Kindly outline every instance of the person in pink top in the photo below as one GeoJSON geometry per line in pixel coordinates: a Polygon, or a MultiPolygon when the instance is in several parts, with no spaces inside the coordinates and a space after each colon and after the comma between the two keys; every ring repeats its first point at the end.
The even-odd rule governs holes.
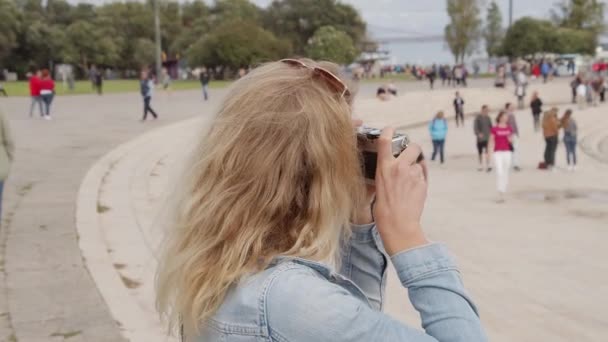
{"type": "Polygon", "coordinates": [[[41,73],[43,78],[39,81],[40,91],[40,96],[45,108],[45,112],[43,117],[47,120],[51,120],[50,109],[51,104],[53,100],[55,92],[55,85],[53,80],[48,69],[43,69],[41,73]]]}
{"type": "Polygon", "coordinates": [[[512,141],[514,132],[512,128],[508,123],[508,116],[506,112],[501,111],[496,118],[496,125],[491,129],[490,148],[493,152],[495,166],[497,178],[497,187],[499,194],[499,204],[505,201],[504,197],[506,192],[509,179],[509,172],[512,160],[512,141]]]}

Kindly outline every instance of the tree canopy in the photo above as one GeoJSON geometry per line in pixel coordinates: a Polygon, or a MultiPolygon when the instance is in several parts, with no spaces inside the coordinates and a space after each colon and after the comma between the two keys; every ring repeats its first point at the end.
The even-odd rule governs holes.
{"type": "Polygon", "coordinates": [[[321,27],[331,25],[336,29],[345,32],[352,40],[357,48],[365,41],[366,25],[354,7],[334,0],[317,0],[313,3],[309,0],[274,0],[265,12],[264,17],[264,25],[280,37],[290,40],[295,52],[299,54],[304,54],[309,40],[321,27]]]}
{"type": "Polygon", "coordinates": [[[465,57],[471,55],[477,48],[481,32],[481,25],[479,0],[447,0],[447,11],[450,18],[450,22],[445,28],[444,36],[448,46],[455,58],[456,62],[463,62],[465,57]]]}
{"type": "Polygon", "coordinates": [[[313,59],[333,61],[342,64],[351,64],[357,55],[357,51],[350,36],[344,32],[337,29],[332,26],[323,26],[317,30],[308,42],[306,49],[306,55],[313,59]]]}
{"type": "Polygon", "coordinates": [[[605,31],[604,16],[605,3],[599,0],[562,0],[552,12],[552,17],[555,23],[560,27],[571,29],[588,31],[597,36],[597,35],[605,31]]]}
{"type": "Polygon", "coordinates": [[[233,19],[222,24],[214,28],[209,34],[202,37],[190,47],[187,53],[189,62],[194,65],[223,66],[234,68],[238,68],[245,67],[262,62],[273,60],[289,55],[291,49],[290,48],[289,42],[277,38],[270,32],[258,26],[254,23],[250,21],[242,21],[237,19],[233,19]]]}
{"type": "Polygon", "coordinates": [[[485,41],[486,51],[489,57],[497,56],[500,52],[500,48],[504,37],[504,32],[502,26],[502,15],[496,1],[492,1],[487,11],[486,21],[485,26],[483,32],[483,36],[485,41]]]}
{"type": "MultiPolygon", "coordinates": [[[[210,5],[202,0],[183,2],[169,0],[160,2],[162,52],[168,58],[186,57],[190,63],[234,67],[239,67],[265,60],[287,57],[292,53],[307,56],[307,52],[320,51],[309,47],[309,41],[320,28],[330,25],[350,39],[336,46],[348,49],[337,54],[341,61],[351,60],[352,50],[359,51],[365,39],[367,27],[358,12],[351,6],[335,0],[318,0],[312,5],[310,0],[275,0],[266,8],[260,8],[248,0],[216,0],[210,5]]],[[[150,63],[154,56],[154,20],[152,2],[148,1],[107,2],[98,6],[85,3],[73,4],[65,0],[0,0],[0,69],[16,70],[22,77],[31,65],[43,66],[60,63],[72,63],[82,71],[92,64],[111,67],[119,71],[136,70],[146,63],[150,63]]]]}
{"type": "Polygon", "coordinates": [[[539,53],[570,53],[593,54],[595,49],[596,41],[592,32],[562,27],[556,27],[550,20],[542,20],[529,17],[524,17],[513,23],[512,27],[508,30],[502,46],[502,53],[507,56],[512,57],[522,57],[532,55],[539,53]]]}

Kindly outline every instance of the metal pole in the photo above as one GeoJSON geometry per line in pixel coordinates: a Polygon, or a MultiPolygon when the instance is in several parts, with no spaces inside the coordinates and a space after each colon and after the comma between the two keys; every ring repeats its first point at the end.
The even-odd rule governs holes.
{"type": "Polygon", "coordinates": [[[512,25],[513,19],[513,0],[509,0],[509,29],[512,25]]]}
{"type": "Polygon", "coordinates": [[[154,18],[155,28],[156,58],[156,76],[158,81],[161,76],[161,70],[162,66],[161,61],[161,37],[160,28],[159,5],[159,0],[154,0],[154,13],[155,17],[154,18]]]}

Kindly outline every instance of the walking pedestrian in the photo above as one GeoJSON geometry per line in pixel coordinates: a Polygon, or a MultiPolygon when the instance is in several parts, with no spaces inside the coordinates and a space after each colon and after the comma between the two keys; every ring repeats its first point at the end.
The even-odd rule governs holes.
{"type": "Polygon", "coordinates": [[[518,108],[523,110],[524,106],[524,100],[526,93],[527,81],[527,77],[523,68],[521,68],[518,72],[516,85],[515,94],[518,100],[518,108]]]}
{"type": "Polygon", "coordinates": [[[589,78],[585,83],[586,87],[586,99],[587,105],[591,106],[593,103],[594,91],[592,86],[592,82],[589,78]]]}
{"type": "Polygon", "coordinates": [[[599,94],[600,98],[600,103],[604,103],[605,101],[605,94],[607,86],[606,81],[603,76],[600,76],[600,90],[599,94]]]}
{"type": "Polygon", "coordinates": [[[171,77],[169,74],[168,70],[165,68],[163,68],[162,71],[162,83],[163,89],[170,97],[171,91],[171,77]]]}
{"type": "Polygon", "coordinates": [[[103,89],[103,71],[104,70],[100,69],[98,70],[97,70],[94,77],[95,83],[95,87],[97,91],[98,95],[102,95],[103,89]]]}
{"type": "Polygon", "coordinates": [[[447,74],[446,67],[444,66],[440,66],[439,69],[439,76],[441,80],[442,84],[442,86],[446,86],[445,85],[447,78],[447,74]]]}
{"type": "Polygon", "coordinates": [[[146,70],[141,72],[140,88],[141,94],[143,98],[144,106],[144,112],[142,122],[146,120],[148,112],[152,115],[154,119],[157,119],[158,117],[157,113],[153,110],[150,104],[153,95],[154,87],[154,82],[150,79],[149,74],[146,70]]]}
{"type": "Polygon", "coordinates": [[[596,75],[594,79],[591,82],[592,103],[593,106],[597,106],[599,104],[600,100],[600,93],[602,92],[603,84],[603,79],[598,75],[596,75]]]}
{"type": "Polygon", "coordinates": [[[606,98],[606,81],[603,76],[600,76],[600,103],[604,103],[606,98]]]}
{"type": "Polygon", "coordinates": [[[546,83],[549,76],[550,71],[550,67],[549,63],[545,60],[543,60],[541,66],[541,72],[543,79],[543,83],[546,83]]]}
{"type": "Polygon", "coordinates": [[[97,91],[96,78],[97,73],[97,69],[95,65],[93,64],[92,64],[89,69],[89,80],[91,81],[92,89],[94,92],[97,91]]]}
{"type": "Polygon", "coordinates": [[[508,124],[511,128],[512,132],[511,140],[512,150],[511,148],[512,153],[511,162],[515,171],[520,171],[521,169],[519,165],[519,133],[518,126],[513,107],[511,103],[506,103],[505,108],[507,115],[507,120],[508,124]]]}
{"type": "Polygon", "coordinates": [[[534,130],[537,131],[540,129],[540,115],[542,112],[542,107],[543,103],[539,96],[537,91],[534,91],[532,97],[530,104],[531,109],[533,118],[533,122],[534,130]]]}
{"type": "Polygon", "coordinates": [[[514,62],[508,65],[510,65],[510,76],[512,80],[514,85],[517,85],[517,75],[519,68],[516,62],[514,62]]]}
{"type": "Polygon", "coordinates": [[[455,99],[453,100],[453,104],[455,111],[456,125],[458,128],[461,124],[464,128],[464,103],[465,103],[463,99],[460,95],[458,91],[455,94],[455,99]]]}
{"type": "Polygon", "coordinates": [[[469,86],[467,85],[467,81],[469,74],[469,72],[465,65],[463,65],[465,64],[461,65],[462,72],[462,76],[461,81],[463,86],[465,87],[469,86]]]}
{"type": "Polygon", "coordinates": [[[570,85],[572,92],[572,104],[576,104],[577,103],[578,93],[578,87],[582,82],[582,80],[580,76],[576,76],[570,83],[570,85]]]}
{"type": "Polygon", "coordinates": [[[445,141],[448,129],[447,120],[445,119],[443,111],[439,111],[434,118],[429,124],[429,129],[432,140],[433,146],[433,151],[431,161],[435,160],[437,153],[440,157],[440,163],[444,165],[444,149],[445,141]]]}
{"type": "Polygon", "coordinates": [[[509,174],[511,166],[512,156],[512,139],[514,135],[512,128],[508,123],[509,118],[507,112],[501,110],[496,119],[496,125],[491,129],[490,148],[493,152],[494,164],[497,178],[498,202],[501,203],[505,201],[505,196],[509,180],[509,174]]]}
{"type": "Polygon", "coordinates": [[[576,121],[572,117],[572,110],[568,109],[564,114],[560,121],[560,124],[564,131],[563,140],[566,150],[566,157],[568,168],[568,170],[572,172],[576,170],[577,160],[576,154],[577,136],[577,125],[576,121]]]}
{"type": "Polygon", "coordinates": [[[557,117],[557,108],[552,108],[552,109],[544,113],[542,126],[546,145],[545,144],[544,160],[546,169],[550,170],[554,170],[555,162],[555,156],[558,143],[558,136],[560,125],[560,123],[557,117]]]}
{"type": "Polygon", "coordinates": [[[585,83],[585,81],[581,80],[581,82],[577,84],[576,91],[576,97],[579,108],[580,109],[584,109],[586,105],[587,99],[587,86],[585,83]]]}
{"type": "Polygon", "coordinates": [[[55,84],[50,74],[48,69],[43,69],[41,73],[42,77],[40,81],[40,96],[44,105],[44,118],[47,120],[51,120],[50,108],[55,94],[55,84]]]}
{"type": "Polygon", "coordinates": [[[488,145],[491,133],[492,128],[492,124],[491,120],[489,116],[489,109],[487,105],[483,105],[479,114],[475,117],[474,124],[474,131],[476,138],[477,142],[477,146],[479,165],[478,171],[483,171],[483,158],[485,155],[485,168],[487,172],[491,172],[490,160],[489,156],[488,145]]]}
{"type": "Polygon", "coordinates": [[[4,113],[0,112],[0,222],[2,222],[1,218],[2,216],[2,201],[4,185],[5,181],[8,176],[11,164],[14,158],[14,151],[15,149],[8,120],[5,116],[4,113]]]}
{"type": "Polygon", "coordinates": [[[436,76],[436,67],[437,66],[433,65],[434,66],[428,69],[426,75],[428,79],[431,91],[433,88],[434,90],[434,83],[436,76]]]}
{"type": "Polygon", "coordinates": [[[531,70],[532,78],[534,80],[540,78],[541,72],[539,63],[534,63],[531,70]]]}
{"type": "Polygon", "coordinates": [[[208,72],[206,68],[203,68],[199,74],[199,79],[202,86],[203,93],[204,97],[204,100],[207,101],[209,96],[208,93],[208,88],[210,80],[210,77],[208,72]]]}
{"type": "Polygon", "coordinates": [[[575,74],[575,70],[576,70],[574,61],[571,59],[569,59],[567,65],[567,71],[573,76],[575,74]]]}
{"type": "Polygon", "coordinates": [[[455,82],[455,85],[461,85],[463,81],[463,70],[461,66],[459,65],[455,65],[453,70],[455,82]]]}
{"type": "Polygon", "coordinates": [[[455,83],[453,70],[449,65],[445,65],[444,67],[445,69],[447,81],[447,85],[449,86],[453,85],[452,84],[453,81],[455,83]]]}
{"type": "Polygon", "coordinates": [[[44,115],[43,104],[42,99],[40,95],[40,80],[41,74],[38,69],[34,69],[29,79],[29,87],[31,99],[30,112],[29,114],[31,118],[33,115],[34,107],[38,106],[40,115],[42,118],[44,115]]]}

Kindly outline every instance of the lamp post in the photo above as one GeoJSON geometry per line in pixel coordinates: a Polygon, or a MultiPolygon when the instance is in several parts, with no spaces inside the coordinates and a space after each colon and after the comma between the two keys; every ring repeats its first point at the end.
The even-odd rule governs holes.
{"type": "Polygon", "coordinates": [[[156,73],[157,81],[161,76],[161,39],[160,28],[159,5],[159,0],[154,0],[154,13],[155,35],[156,51],[155,55],[156,59],[156,73]]]}

